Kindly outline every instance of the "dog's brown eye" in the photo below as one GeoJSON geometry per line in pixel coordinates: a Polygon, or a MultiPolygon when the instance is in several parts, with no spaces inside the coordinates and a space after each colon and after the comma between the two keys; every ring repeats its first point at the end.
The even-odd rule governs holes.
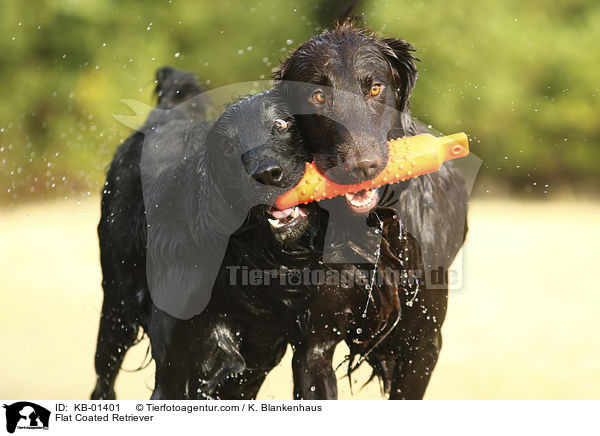
{"type": "Polygon", "coordinates": [[[288,124],[285,120],[281,119],[276,119],[274,123],[274,125],[275,129],[282,131],[288,128],[288,124]]]}
{"type": "Polygon", "coordinates": [[[313,101],[318,104],[324,104],[326,100],[325,97],[324,93],[320,90],[318,91],[316,91],[312,96],[313,101]]]}
{"type": "Polygon", "coordinates": [[[370,91],[370,95],[374,97],[379,95],[380,94],[382,89],[382,85],[380,84],[373,84],[371,87],[370,91]]]}

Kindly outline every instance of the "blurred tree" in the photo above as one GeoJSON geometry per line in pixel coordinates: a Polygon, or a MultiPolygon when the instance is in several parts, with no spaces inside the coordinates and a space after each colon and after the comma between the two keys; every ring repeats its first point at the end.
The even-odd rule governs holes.
{"type": "Polygon", "coordinates": [[[518,189],[542,194],[563,181],[594,180],[600,171],[600,142],[598,63],[596,43],[600,38],[600,29],[596,24],[600,14],[600,3],[588,0],[577,0],[570,2],[533,0],[525,3],[517,0],[472,2],[467,0],[455,0],[450,3],[438,0],[427,2],[369,3],[368,22],[380,31],[407,39],[417,47],[420,59],[420,78],[413,97],[413,114],[447,132],[465,130],[474,139],[473,151],[483,158],[488,169],[487,174],[508,182],[518,189]]]}
{"type": "MultiPolygon", "coordinates": [[[[111,114],[129,112],[119,101],[128,97],[151,103],[154,71],[165,63],[196,72],[209,88],[231,83],[269,78],[282,56],[335,19],[351,2],[334,0],[233,2],[162,0],[122,2],[117,0],[49,0],[31,5],[28,1],[4,0],[0,8],[0,202],[11,202],[33,197],[74,196],[100,191],[104,171],[116,147],[131,132],[115,120],[111,114]]],[[[516,186],[542,192],[545,185],[564,178],[575,180],[597,177],[600,167],[598,108],[599,92],[596,41],[600,40],[600,3],[593,0],[506,2],[456,0],[452,2],[408,0],[404,2],[371,1],[358,4],[352,14],[361,14],[372,28],[386,35],[405,38],[418,48],[420,75],[413,101],[413,114],[445,132],[466,131],[474,138],[473,151],[485,159],[489,173],[516,186]]]]}

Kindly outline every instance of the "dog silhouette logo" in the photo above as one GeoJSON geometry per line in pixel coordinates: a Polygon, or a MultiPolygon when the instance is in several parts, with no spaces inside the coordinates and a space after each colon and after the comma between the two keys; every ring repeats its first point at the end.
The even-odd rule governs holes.
{"type": "Polygon", "coordinates": [[[48,429],[50,416],[51,412],[43,407],[31,402],[22,401],[8,405],[4,405],[6,416],[6,428],[9,433],[14,433],[16,429],[48,429]]]}

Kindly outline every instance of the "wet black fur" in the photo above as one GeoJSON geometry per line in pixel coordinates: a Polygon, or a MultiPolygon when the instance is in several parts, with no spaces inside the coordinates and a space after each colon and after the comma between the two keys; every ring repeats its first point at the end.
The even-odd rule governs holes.
{"type": "MultiPolygon", "coordinates": [[[[311,265],[314,261],[316,235],[324,224],[316,214],[309,213],[310,224],[297,235],[291,235],[281,244],[266,221],[265,206],[255,206],[230,240],[206,310],[186,320],[177,319],[160,310],[150,298],[147,277],[152,277],[146,267],[149,257],[171,256],[176,272],[162,271],[172,278],[180,274],[173,286],[194,273],[186,263],[189,252],[208,248],[197,241],[227,220],[226,201],[233,197],[222,195],[221,189],[228,189],[226,173],[212,174],[207,155],[222,153],[224,140],[237,142],[237,162],[250,144],[239,133],[257,127],[256,114],[265,116],[265,122],[273,117],[281,118],[288,115],[268,93],[239,102],[226,110],[213,126],[202,120],[205,107],[195,104],[174,105],[173,96],[182,101],[201,92],[201,88],[184,73],[163,69],[158,72],[159,105],[142,128],[131,136],[118,149],[110,166],[102,195],[101,218],[98,229],[103,277],[104,298],[95,361],[97,381],[92,399],[115,399],[114,383],[126,352],[136,341],[140,327],[148,334],[156,367],[156,381],[152,398],[254,398],[267,372],[281,360],[294,323],[295,311],[309,298],[306,290],[295,287],[231,285],[228,266],[248,266],[260,270],[311,265]],[[143,187],[140,166],[145,136],[159,140],[163,134],[170,140],[157,141],[173,148],[173,160],[167,148],[143,187]],[[152,230],[156,241],[148,245],[148,223],[145,204],[158,205],[176,209],[181,221],[152,230]],[[182,192],[185,201],[181,204],[173,201],[182,192]],[[185,90],[175,88],[185,82],[185,90]],[[247,108],[256,116],[248,116],[247,108]]],[[[269,129],[268,134],[254,139],[263,141],[262,159],[273,159],[282,154],[289,159],[281,165],[288,178],[289,189],[303,173],[304,160],[284,146],[295,142],[272,136],[269,129]],[[271,144],[278,153],[273,154],[271,144]]],[[[253,155],[249,166],[261,164],[261,156],[253,155]]],[[[239,189],[230,182],[230,189],[239,189]]]]}
{"type": "MultiPolygon", "coordinates": [[[[373,227],[383,221],[381,251],[378,269],[389,267],[401,271],[421,271],[419,278],[410,285],[394,284],[377,287],[373,290],[374,299],[365,319],[363,315],[369,292],[363,285],[344,290],[338,286],[320,286],[307,310],[299,319],[300,332],[294,345],[293,369],[295,398],[312,399],[337,399],[337,382],[332,366],[333,351],[340,341],[346,340],[351,352],[350,360],[359,355],[359,362],[368,361],[391,399],[419,399],[423,397],[441,348],[441,327],[446,314],[448,293],[447,285],[430,290],[422,278],[441,267],[446,272],[463,243],[466,233],[467,192],[461,175],[451,162],[445,164],[436,172],[389,186],[389,192],[382,196],[379,207],[371,211],[369,221],[373,227]]],[[[375,152],[382,160],[385,156],[385,139],[420,133],[410,117],[408,100],[417,77],[411,45],[399,39],[379,39],[346,23],[302,43],[284,62],[276,77],[283,92],[292,93],[290,104],[306,102],[304,91],[326,84],[336,90],[338,84],[358,95],[373,76],[387,85],[386,103],[397,110],[389,113],[365,99],[352,100],[353,104],[341,104],[336,108],[323,108],[323,114],[307,114],[301,109],[297,117],[306,145],[323,169],[350,151],[375,152]],[[341,126],[328,119],[344,117],[343,112],[352,115],[354,122],[341,126]],[[348,139],[347,125],[369,134],[348,139]],[[286,80],[311,82],[312,87],[292,86],[286,80]]],[[[338,269],[374,269],[373,265],[333,264],[324,267],[338,269]]],[[[339,197],[333,200],[342,209],[344,200],[339,197]]],[[[348,235],[349,243],[354,235],[348,235]]]]}
{"type": "MultiPolygon", "coordinates": [[[[441,326],[445,317],[448,288],[429,290],[421,280],[418,287],[393,284],[376,287],[366,319],[362,317],[368,293],[363,285],[346,289],[325,285],[316,289],[301,287],[230,286],[224,273],[219,275],[213,296],[209,306],[201,315],[184,322],[175,320],[153,307],[146,291],[144,266],[145,230],[139,173],[135,173],[140,158],[142,137],[137,132],[117,152],[107,179],[109,194],[117,188],[119,200],[105,194],[102,219],[99,228],[103,258],[105,297],[96,364],[99,376],[94,398],[114,397],[113,384],[125,351],[134,341],[139,326],[150,332],[157,369],[156,398],[195,398],[209,396],[224,398],[251,398],[256,394],[266,374],[280,359],[288,341],[293,347],[294,398],[316,399],[337,398],[337,383],[331,361],[335,345],[344,339],[353,354],[369,362],[391,398],[422,398],[441,349],[441,326]],[[105,333],[121,325],[117,338],[105,333]]],[[[439,171],[389,187],[395,194],[382,196],[382,204],[371,212],[369,219],[373,227],[383,220],[380,267],[389,266],[399,270],[421,270],[426,274],[440,266],[447,269],[465,238],[467,195],[462,177],[451,163],[445,163],[439,171]]],[[[327,215],[312,203],[308,224],[283,247],[264,223],[264,207],[253,208],[240,231],[230,239],[222,270],[231,265],[246,265],[251,268],[269,269],[287,265],[293,268],[368,269],[374,265],[320,264],[327,215]]],[[[394,92],[389,97],[400,114],[392,112],[389,119],[369,125],[366,131],[374,132],[369,140],[358,145],[360,152],[374,152],[383,157],[381,145],[388,138],[417,132],[408,112],[408,99],[416,77],[410,45],[398,40],[376,40],[362,32],[346,25],[314,38],[344,44],[344,40],[365,41],[377,48],[387,45],[395,53],[383,68],[392,68],[388,84],[394,83],[394,92]]],[[[306,153],[294,154],[299,161],[314,158],[326,162],[352,150],[356,143],[346,141],[341,150],[337,145],[340,135],[336,132],[323,136],[319,119],[309,120],[296,115],[306,153]]],[[[293,53],[287,65],[303,71],[310,69],[312,64],[293,53]]],[[[311,40],[299,49],[311,47],[311,40]]],[[[376,55],[373,62],[381,61],[381,56],[376,55]]],[[[274,156],[285,151],[277,149],[274,156]]]]}
{"type": "Polygon", "coordinates": [[[373,158],[379,162],[378,173],[384,168],[387,161],[386,140],[414,133],[409,111],[409,97],[417,78],[413,46],[402,40],[392,38],[380,39],[366,31],[355,28],[350,22],[346,22],[303,43],[287,57],[275,75],[276,86],[288,98],[307,146],[313,154],[318,168],[339,183],[353,184],[358,181],[348,173],[349,163],[362,158],[373,158]],[[318,105],[311,103],[310,96],[317,90],[322,90],[326,98],[326,104],[318,105]],[[384,86],[379,96],[373,98],[369,94],[371,86],[378,83],[384,86]]]}

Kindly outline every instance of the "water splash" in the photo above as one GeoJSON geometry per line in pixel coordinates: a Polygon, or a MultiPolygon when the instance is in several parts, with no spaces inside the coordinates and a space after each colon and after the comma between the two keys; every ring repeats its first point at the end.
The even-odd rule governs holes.
{"type": "MultiPolygon", "coordinates": [[[[367,313],[370,301],[373,301],[373,296],[372,296],[378,264],[380,259],[381,249],[381,243],[378,245],[375,253],[376,257],[373,267],[373,272],[371,276],[371,280],[368,286],[368,292],[369,290],[367,301],[363,313],[362,317],[365,318],[367,317],[367,313]]],[[[376,212],[373,212],[378,221],[378,233],[381,234],[383,233],[383,222],[376,212]]]]}

